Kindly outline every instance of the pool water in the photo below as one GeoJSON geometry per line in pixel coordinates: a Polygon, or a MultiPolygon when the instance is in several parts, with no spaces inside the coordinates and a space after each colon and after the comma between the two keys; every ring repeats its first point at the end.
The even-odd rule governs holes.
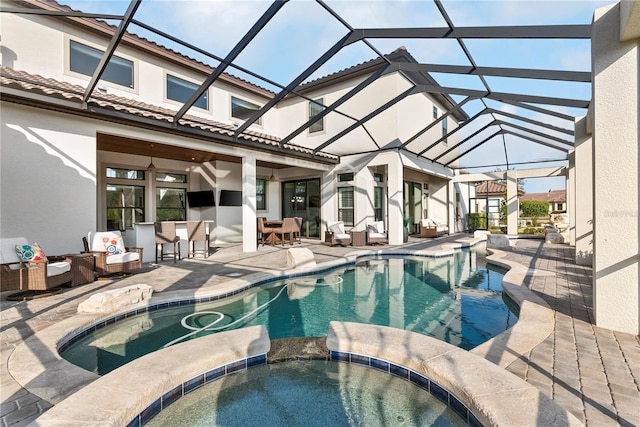
{"type": "Polygon", "coordinates": [[[188,394],[164,409],[146,425],[151,427],[170,426],[174,427],[211,426],[301,426],[310,427],[319,426],[467,426],[466,421],[429,393],[406,380],[369,368],[357,365],[314,360],[271,364],[249,369],[212,382],[188,394]]]}
{"type": "Polygon", "coordinates": [[[394,327],[434,337],[465,349],[471,349],[507,329],[517,321],[517,317],[508,307],[503,299],[501,283],[504,271],[484,265],[483,258],[474,251],[463,251],[447,258],[401,257],[369,259],[345,268],[333,270],[320,275],[291,278],[251,289],[231,298],[202,304],[179,306],[150,312],[124,319],[90,334],[71,345],[61,353],[62,357],[88,370],[102,375],[136,358],[174,343],[220,331],[261,324],[266,326],[271,339],[294,337],[326,336],[329,322],[333,320],[365,323],[394,327]]]}

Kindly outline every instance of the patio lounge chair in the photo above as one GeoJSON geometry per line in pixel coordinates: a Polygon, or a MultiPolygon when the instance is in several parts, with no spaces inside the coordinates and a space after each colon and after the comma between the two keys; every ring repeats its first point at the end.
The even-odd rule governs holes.
{"type": "Polygon", "coordinates": [[[117,273],[130,272],[143,268],[143,248],[125,248],[120,231],[115,230],[113,231],[90,233],[88,235],[88,242],[91,242],[89,249],[94,254],[95,260],[95,270],[101,276],[105,276],[117,273]]]}
{"type": "Polygon", "coordinates": [[[47,291],[72,281],[71,262],[71,257],[46,257],[37,244],[29,244],[25,237],[16,238],[0,238],[0,290],[5,291],[17,290],[24,291],[34,291],[38,292],[47,291]],[[21,248],[22,260],[18,254],[17,246],[21,248]]]}
{"type": "Polygon", "coordinates": [[[377,221],[370,224],[367,224],[366,229],[367,232],[366,241],[367,244],[378,244],[376,243],[387,244],[388,242],[388,236],[384,226],[384,221],[377,221]]]}
{"type": "Polygon", "coordinates": [[[420,225],[420,237],[437,237],[441,236],[445,234],[449,234],[449,230],[447,225],[430,218],[426,218],[421,220],[420,225]]]}
{"type": "Polygon", "coordinates": [[[338,221],[336,222],[328,222],[327,225],[328,230],[325,233],[325,242],[330,244],[331,247],[337,244],[343,245],[347,245],[351,244],[351,235],[345,231],[344,225],[344,221],[338,221]]]}

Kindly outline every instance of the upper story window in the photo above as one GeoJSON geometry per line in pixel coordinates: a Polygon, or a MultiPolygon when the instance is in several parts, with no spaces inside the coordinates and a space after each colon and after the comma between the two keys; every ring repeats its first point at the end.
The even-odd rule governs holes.
{"type": "MultiPolygon", "coordinates": [[[[314,100],[316,102],[309,102],[309,119],[311,119],[322,112],[323,108],[322,104],[324,102],[323,98],[319,98],[314,100]],[[322,105],[315,104],[317,103],[322,105]]],[[[319,132],[324,130],[324,117],[313,124],[309,127],[309,133],[319,132]]]]}
{"type": "MultiPolygon", "coordinates": [[[[167,74],[166,83],[166,97],[168,99],[184,103],[190,98],[200,85],[196,84],[174,76],[167,74]]],[[[207,110],[209,109],[208,98],[208,91],[205,91],[196,101],[193,105],[196,107],[207,110]]]]}
{"type": "Polygon", "coordinates": [[[433,118],[436,119],[437,119],[438,115],[438,108],[435,106],[433,106],[433,118]]]}
{"type": "MultiPolygon", "coordinates": [[[[242,120],[246,120],[250,118],[253,114],[261,108],[260,106],[251,102],[231,96],[231,114],[233,118],[237,118],[242,120]]],[[[262,117],[255,122],[259,125],[262,125],[262,117]]]]}
{"type": "MultiPolygon", "coordinates": [[[[447,135],[448,131],[447,126],[447,117],[444,117],[442,121],[442,135],[443,137],[447,135]]],[[[446,138],[442,141],[445,143],[447,143],[447,138],[446,138]]]]}
{"type": "Polygon", "coordinates": [[[344,173],[338,174],[338,182],[346,182],[353,181],[354,177],[354,173],[352,172],[348,173],[344,173]]]}
{"type": "MultiPolygon", "coordinates": [[[[70,71],[89,76],[93,75],[104,53],[103,51],[82,44],[72,40],[70,42],[70,71]]],[[[134,66],[132,61],[113,55],[106,67],[100,79],[130,88],[134,88],[134,66]]]]}

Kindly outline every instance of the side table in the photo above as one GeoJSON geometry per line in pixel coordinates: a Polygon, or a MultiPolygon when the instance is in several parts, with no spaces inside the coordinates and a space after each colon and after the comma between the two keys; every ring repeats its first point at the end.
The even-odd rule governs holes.
{"type": "Polygon", "coordinates": [[[366,238],[367,232],[365,231],[352,231],[350,232],[351,236],[351,242],[352,246],[365,246],[366,244],[366,238]]]}
{"type": "Polygon", "coordinates": [[[71,258],[71,267],[72,279],[71,286],[73,287],[84,284],[89,283],[94,281],[94,255],[91,253],[81,253],[79,254],[68,254],[67,257],[71,258]]]}

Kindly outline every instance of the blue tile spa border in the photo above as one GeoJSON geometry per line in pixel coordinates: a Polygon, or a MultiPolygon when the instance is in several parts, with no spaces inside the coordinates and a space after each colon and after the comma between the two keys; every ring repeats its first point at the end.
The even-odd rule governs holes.
{"type": "Polygon", "coordinates": [[[475,415],[453,394],[437,383],[429,378],[405,367],[385,360],[353,353],[336,351],[331,351],[330,360],[336,362],[351,363],[366,366],[386,372],[390,374],[407,380],[418,387],[430,393],[435,397],[446,405],[467,422],[468,425],[474,427],[481,427],[482,425],[475,415]]]}
{"type": "Polygon", "coordinates": [[[220,367],[214,368],[198,375],[173,388],[158,398],[127,424],[127,427],[138,427],[143,426],[164,409],[182,397],[191,392],[206,384],[237,372],[243,371],[249,368],[267,364],[267,354],[260,354],[232,362],[220,367]]]}
{"type": "MultiPolygon", "coordinates": [[[[167,302],[159,302],[155,304],[137,308],[98,321],[81,330],[72,332],[58,342],[57,349],[59,354],[64,352],[69,347],[93,332],[124,319],[131,317],[165,308],[206,303],[216,301],[237,295],[255,287],[278,281],[299,277],[312,276],[347,267],[356,265],[360,262],[371,259],[385,259],[401,256],[405,257],[410,256],[424,258],[439,258],[453,256],[449,253],[440,255],[426,255],[413,253],[405,250],[394,250],[393,252],[384,254],[375,253],[361,255],[352,260],[339,265],[333,265],[320,268],[316,270],[300,272],[262,279],[223,294],[216,295],[208,297],[190,298],[182,300],[167,302]]],[[[466,250],[470,250],[473,246],[461,248],[455,251],[466,250]]]]}

